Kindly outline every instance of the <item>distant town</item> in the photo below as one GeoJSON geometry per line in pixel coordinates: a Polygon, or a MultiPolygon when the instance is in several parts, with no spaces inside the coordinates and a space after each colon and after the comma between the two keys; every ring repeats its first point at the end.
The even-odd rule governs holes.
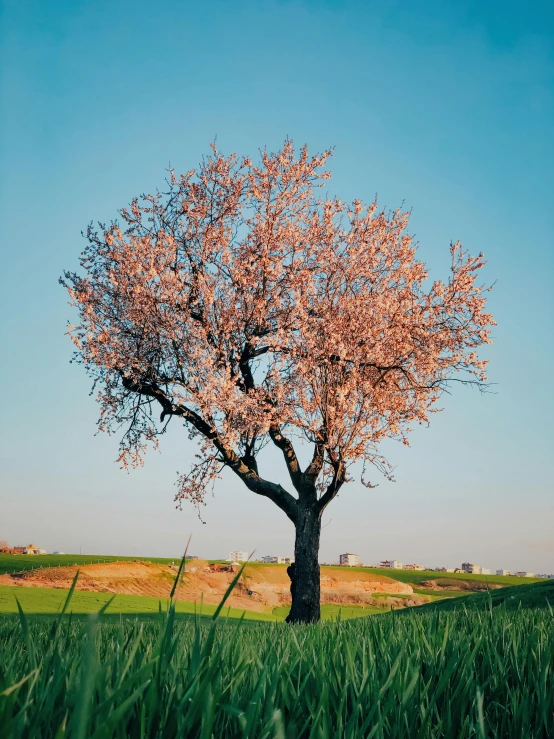
{"type": "MultiPolygon", "coordinates": [[[[383,560],[375,564],[363,564],[358,554],[346,552],[339,555],[338,565],[348,567],[358,567],[401,570],[428,571],[447,573],[459,573],[483,575],[510,576],[526,578],[554,579],[554,573],[549,574],[524,571],[512,571],[505,569],[498,569],[493,573],[490,569],[475,563],[465,562],[458,568],[451,568],[439,566],[425,566],[417,563],[405,564],[398,560],[383,560]]],[[[34,555],[38,556],[48,554],[45,550],[34,544],[10,546],[5,540],[0,540],[0,553],[16,555],[34,555]]],[[[269,564],[289,565],[294,562],[294,557],[267,555],[253,561],[269,564]]],[[[237,564],[249,561],[250,557],[248,551],[231,550],[227,561],[233,564],[237,564]]],[[[325,565],[337,566],[337,561],[321,563],[325,565]]],[[[64,555],[63,551],[53,551],[51,555],[64,555]]],[[[194,555],[187,559],[198,559],[194,555]]]]}
{"type": "MultiPolygon", "coordinates": [[[[452,568],[432,566],[425,566],[417,563],[405,564],[397,560],[384,560],[376,564],[363,564],[358,554],[348,552],[339,555],[338,562],[340,566],[352,567],[383,568],[399,570],[432,571],[446,573],[458,573],[488,575],[534,578],[554,579],[554,574],[539,574],[527,571],[512,571],[505,569],[497,569],[494,574],[490,569],[475,563],[465,562],[458,568],[452,568]]],[[[293,557],[267,556],[255,561],[274,564],[290,564],[295,561],[293,557]]],[[[238,564],[249,560],[249,555],[247,551],[231,550],[228,561],[238,564]]],[[[336,565],[336,563],[321,563],[329,565],[336,565]]]]}

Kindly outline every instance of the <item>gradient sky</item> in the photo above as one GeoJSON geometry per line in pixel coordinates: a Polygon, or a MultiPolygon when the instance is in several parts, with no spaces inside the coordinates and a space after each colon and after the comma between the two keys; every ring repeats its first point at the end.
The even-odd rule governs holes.
{"type": "MultiPolygon", "coordinates": [[[[273,504],[250,493],[229,474],[222,479],[199,520],[192,506],[174,511],[175,472],[185,470],[194,451],[177,425],[143,468],[128,475],[117,468],[117,438],[94,437],[97,409],[82,369],[69,363],[71,346],[63,331],[72,314],[57,279],[64,268],[75,268],[84,243],[79,234],[90,220],[110,220],[134,195],[161,186],[169,162],[180,172],[195,167],[215,135],[222,151],[255,154],[259,147],[277,148],[287,136],[315,151],[335,145],[330,190],[345,199],[378,197],[388,208],[404,203],[413,210],[411,225],[433,278],[447,276],[449,241],[460,239],[473,254],[483,250],[488,258],[485,279],[497,282],[489,303],[499,324],[487,352],[495,394],[484,396],[459,386],[429,428],[414,431],[410,450],[391,443],[384,448],[396,468],[396,481],[368,490],[352,482],[325,512],[320,560],[335,561],[340,551],[357,551],[366,563],[388,558],[454,567],[467,559],[492,567],[554,572],[553,432],[554,15],[552,3],[483,0],[246,2],[37,1],[3,0],[1,20],[1,311],[0,538],[68,552],[179,556],[190,531],[194,554],[225,558],[231,548],[284,555],[293,553],[293,526],[273,504]]],[[[262,472],[287,483],[277,456],[264,457],[262,472]]]]}

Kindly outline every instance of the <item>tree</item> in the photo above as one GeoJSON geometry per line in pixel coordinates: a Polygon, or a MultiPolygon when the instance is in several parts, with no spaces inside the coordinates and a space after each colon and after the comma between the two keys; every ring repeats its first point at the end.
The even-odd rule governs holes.
{"type": "Polygon", "coordinates": [[[392,469],[377,448],[385,437],[405,442],[412,423],[426,423],[440,395],[455,381],[484,385],[486,364],[474,351],[488,341],[493,317],[485,311],[483,289],[475,282],[484,257],[469,257],[458,243],[451,246],[452,265],[449,281],[427,284],[428,274],[407,231],[408,213],[379,211],[376,201],[366,208],[358,199],[350,205],[318,193],[331,174],[322,170],[331,152],[310,157],[305,146],[297,155],[290,140],[276,154],[262,151],[259,163],[220,154],[215,147],[197,170],[178,177],[170,170],[166,192],[142,196],[120,212],[122,221],[88,228],[80,273],[66,272],[62,280],[79,312],[79,325],[69,327],[77,358],[93,379],[100,408],[99,429],[111,432],[124,426],[119,459],[123,466],[140,464],[148,443],[156,444],[171,420],[180,420],[200,446],[196,461],[178,481],[177,500],[202,504],[206,491],[227,465],[252,492],[272,500],[295,525],[295,569],[290,622],[314,622],[320,617],[319,545],[322,513],[343,487],[353,464],[373,465],[390,478],[392,469]],[[282,454],[295,495],[264,477],[258,466],[258,453],[268,443],[282,454]],[[310,444],[310,460],[303,470],[295,447],[300,439],[310,444]]]}

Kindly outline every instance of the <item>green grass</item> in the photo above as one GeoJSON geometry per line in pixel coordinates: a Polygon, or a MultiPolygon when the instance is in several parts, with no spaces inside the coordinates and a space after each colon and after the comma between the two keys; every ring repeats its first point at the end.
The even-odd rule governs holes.
{"type": "MultiPolygon", "coordinates": [[[[335,604],[321,604],[321,617],[323,621],[343,619],[361,618],[376,614],[381,614],[390,610],[388,607],[368,606],[355,606],[335,604]]],[[[288,614],[290,609],[289,606],[280,606],[274,608],[272,612],[275,616],[279,617],[279,620],[284,620],[288,614]]]]}
{"type": "MultiPolygon", "coordinates": [[[[3,739],[84,738],[104,739],[186,737],[190,739],[412,739],[467,739],[491,737],[543,739],[554,736],[554,618],[549,608],[489,608],[484,601],[481,607],[440,611],[429,606],[375,617],[292,627],[282,623],[214,622],[211,626],[203,620],[176,620],[174,609],[145,621],[129,619],[114,623],[91,615],[83,619],[33,620],[8,616],[0,618],[0,734],[3,739]]],[[[525,603],[536,602],[529,592],[525,603]]]]}
{"type": "MultiPolygon", "coordinates": [[[[68,594],[68,590],[45,588],[27,588],[15,586],[0,586],[0,614],[18,614],[16,596],[27,615],[54,615],[59,613],[68,594]]],[[[117,594],[106,611],[107,615],[149,616],[158,614],[160,605],[166,610],[169,600],[152,597],[117,594]]],[[[76,615],[95,613],[108,603],[113,596],[108,593],[101,593],[76,590],[71,599],[70,612],[76,615]]],[[[261,613],[234,608],[225,608],[223,615],[233,619],[242,618],[243,612],[245,620],[274,621],[279,617],[269,613],[261,613]]],[[[192,615],[201,609],[203,615],[212,616],[217,606],[192,602],[176,601],[176,615],[187,614],[192,615]]]]}
{"type": "Polygon", "coordinates": [[[179,563],[180,558],[154,558],[150,557],[144,558],[95,555],[77,555],[73,554],[55,555],[18,555],[0,554],[0,574],[7,574],[43,567],[74,566],[119,561],[144,561],[161,564],[179,563]]]}
{"type": "Polygon", "coordinates": [[[554,581],[549,580],[527,585],[521,585],[504,588],[483,593],[474,593],[458,599],[442,599],[416,608],[423,608],[436,610],[471,609],[484,609],[502,607],[507,610],[515,610],[520,608],[547,609],[551,612],[554,607],[554,581]]]}
{"type": "MultiPolygon", "coordinates": [[[[386,576],[398,581],[414,585],[420,584],[430,580],[439,580],[446,579],[454,581],[464,581],[468,583],[491,583],[505,586],[523,584],[529,584],[542,581],[538,578],[524,578],[512,576],[482,575],[477,575],[462,573],[452,573],[438,572],[431,570],[413,571],[415,570],[400,570],[385,568],[352,567],[347,569],[353,571],[357,571],[376,574],[386,576]]],[[[333,566],[333,569],[344,569],[343,567],[333,566]]]]}
{"type": "Polygon", "coordinates": [[[414,588],[414,594],[418,594],[431,596],[433,600],[439,600],[445,598],[462,597],[466,597],[472,594],[472,591],[464,590],[452,590],[442,589],[438,590],[422,588],[414,588]]]}
{"type": "MultiPolygon", "coordinates": [[[[17,599],[28,616],[42,615],[54,615],[59,613],[67,596],[68,590],[45,588],[26,588],[15,586],[0,586],[0,615],[18,614],[17,599]]],[[[159,614],[160,602],[163,608],[167,609],[169,601],[152,597],[117,594],[104,613],[111,616],[116,615],[146,617],[159,614]]],[[[79,615],[95,613],[110,601],[112,594],[83,591],[75,591],[71,601],[70,612],[75,615],[79,615]]],[[[382,613],[390,609],[384,607],[362,606],[342,606],[338,604],[322,604],[321,611],[323,620],[344,619],[363,617],[377,613],[382,613]]],[[[268,621],[283,621],[289,612],[289,606],[275,607],[270,614],[233,608],[224,608],[223,616],[233,619],[241,618],[244,613],[245,620],[268,621]]],[[[176,600],[176,615],[199,613],[201,608],[203,616],[212,616],[217,606],[176,600]]]]}

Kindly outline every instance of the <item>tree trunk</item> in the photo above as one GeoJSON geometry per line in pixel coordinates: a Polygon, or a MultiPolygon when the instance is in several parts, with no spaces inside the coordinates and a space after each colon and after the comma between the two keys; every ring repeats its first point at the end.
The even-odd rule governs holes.
{"type": "Polygon", "coordinates": [[[287,569],[291,580],[292,607],[286,621],[290,623],[313,623],[320,620],[320,571],[318,559],[321,525],[321,513],[315,504],[309,504],[298,507],[298,514],[296,522],[295,557],[295,563],[287,569]]]}

